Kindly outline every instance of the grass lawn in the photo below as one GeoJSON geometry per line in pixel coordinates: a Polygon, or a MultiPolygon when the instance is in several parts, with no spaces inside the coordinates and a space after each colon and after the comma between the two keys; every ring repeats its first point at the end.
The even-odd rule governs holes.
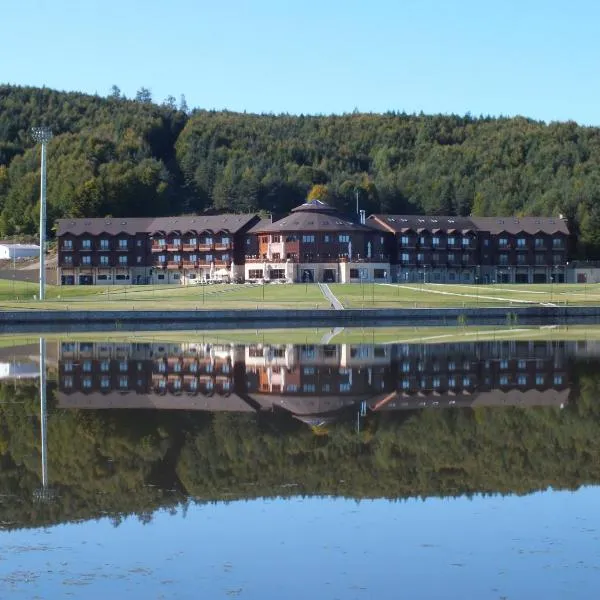
{"type": "Polygon", "coordinates": [[[395,307],[399,308],[430,307],[525,306],[534,304],[561,305],[600,304],[600,284],[584,284],[488,285],[414,284],[372,284],[330,284],[330,289],[346,308],[372,308],[395,307]]]}
{"type": "MultiPolygon", "coordinates": [[[[0,280],[0,309],[10,310],[42,308],[47,309],[131,310],[174,309],[271,309],[284,308],[301,309],[330,308],[330,303],[324,298],[317,284],[273,285],[221,285],[199,286],[162,285],[150,286],[47,286],[47,300],[42,303],[33,299],[38,292],[37,283],[5,280],[0,280]]],[[[524,306],[535,304],[558,305],[600,304],[600,284],[472,285],[428,284],[330,284],[330,289],[346,308],[378,308],[524,306]]]]}
{"type": "MultiPolygon", "coordinates": [[[[380,328],[344,328],[331,340],[331,344],[357,343],[372,344],[406,343],[417,344],[515,340],[532,341],[565,341],[600,340],[600,327],[578,326],[526,326],[504,327],[481,326],[467,327],[402,327],[380,328]]],[[[301,344],[319,344],[325,334],[329,333],[329,329],[315,329],[303,328],[299,329],[196,331],[156,332],[138,332],[114,331],[103,333],[61,333],[43,334],[48,343],[71,340],[106,342],[148,343],[159,342],[184,343],[224,343],[301,344]]],[[[0,348],[39,343],[39,336],[29,333],[16,335],[10,334],[0,336],[0,348]]]]}
{"type": "Polygon", "coordinates": [[[13,291],[13,282],[0,279],[0,309],[33,309],[38,308],[51,309],[113,310],[218,309],[284,308],[301,309],[329,308],[330,304],[324,297],[316,284],[280,285],[231,285],[227,284],[203,286],[158,285],[154,286],[47,286],[47,299],[42,303],[33,299],[31,284],[17,282],[13,291]]]}

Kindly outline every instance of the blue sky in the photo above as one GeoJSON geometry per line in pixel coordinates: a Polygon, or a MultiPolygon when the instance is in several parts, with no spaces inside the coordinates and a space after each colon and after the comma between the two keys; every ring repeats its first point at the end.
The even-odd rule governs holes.
{"type": "Polygon", "coordinates": [[[523,115],[542,120],[574,120],[583,124],[600,125],[600,41],[599,37],[600,3],[592,0],[491,0],[486,2],[471,0],[306,0],[292,3],[285,0],[162,0],[4,0],[0,25],[0,82],[106,94],[114,83],[130,98],[142,86],[150,88],[155,101],[184,93],[189,106],[253,112],[330,113],[397,110],[410,112],[506,115],[523,115]]]}

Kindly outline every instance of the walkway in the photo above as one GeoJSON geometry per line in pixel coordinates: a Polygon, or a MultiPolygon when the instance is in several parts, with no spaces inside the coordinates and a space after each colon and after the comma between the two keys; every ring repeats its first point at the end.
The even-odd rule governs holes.
{"type": "MultiPolygon", "coordinates": [[[[344,310],[344,307],[331,290],[328,285],[323,283],[319,283],[319,288],[322,293],[325,297],[331,304],[334,310],[344,310]]],[[[323,335],[320,341],[321,344],[329,344],[333,338],[343,331],[345,327],[336,327],[329,332],[323,335]]]]}
{"type": "Polygon", "coordinates": [[[328,285],[324,283],[318,283],[319,288],[325,297],[330,303],[332,307],[336,310],[345,310],[342,304],[336,297],[330,289],[328,285]]]}

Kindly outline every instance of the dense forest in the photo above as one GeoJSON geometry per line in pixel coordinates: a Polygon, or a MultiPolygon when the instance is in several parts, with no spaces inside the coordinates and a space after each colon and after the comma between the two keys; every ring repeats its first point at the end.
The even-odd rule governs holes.
{"type": "Polygon", "coordinates": [[[358,113],[335,116],[258,115],[188,109],[184,102],[177,106],[173,98],[155,105],[148,91],[141,89],[135,99],[125,99],[116,87],[105,97],[5,85],[0,87],[0,236],[35,234],[37,220],[40,152],[29,135],[31,126],[45,124],[53,128],[48,167],[49,228],[55,218],[70,216],[132,216],[195,213],[212,210],[285,212],[299,203],[310,193],[351,211],[358,195],[362,207],[370,212],[495,215],[564,215],[571,219],[582,257],[600,257],[600,130],[571,122],[546,124],[523,118],[358,113]]]}
{"type": "Polygon", "coordinates": [[[47,421],[48,437],[50,501],[40,502],[41,475],[39,405],[36,383],[0,383],[0,483],[5,501],[0,502],[0,522],[5,529],[108,516],[117,523],[129,514],[148,521],[156,509],[185,507],[187,503],[262,497],[323,494],[359,498],[383,497],[393,499],[485,493],[525,493],[546,488],[567,489],[600,482],[600,372],[597,361],[578,363],[574,371],[572,400],[563,408],[492,408],[401,411],[395,414],[370,414],[361,433],[356,433],[353,416],[331,427],[328,435],[315,435],[310,428],[286,414],[199,413],[175,411],[129,411],[51,410],[47,421]]]}

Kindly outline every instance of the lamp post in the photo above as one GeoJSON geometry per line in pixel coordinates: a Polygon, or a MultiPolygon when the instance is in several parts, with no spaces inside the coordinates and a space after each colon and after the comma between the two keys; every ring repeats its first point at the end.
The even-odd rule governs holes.
{"type": "Polygon", "coordinates": [[[46,163],[47,145],[52,137],[52,132],[48,127],[42,126],[32,128],[32,137],[37,143],[41,143],[41,173],[40,196],[40,226],[39,241],[40,245],[39,256],[39,300],[45,300],[45,248],[46,226],[46,163]]]}

